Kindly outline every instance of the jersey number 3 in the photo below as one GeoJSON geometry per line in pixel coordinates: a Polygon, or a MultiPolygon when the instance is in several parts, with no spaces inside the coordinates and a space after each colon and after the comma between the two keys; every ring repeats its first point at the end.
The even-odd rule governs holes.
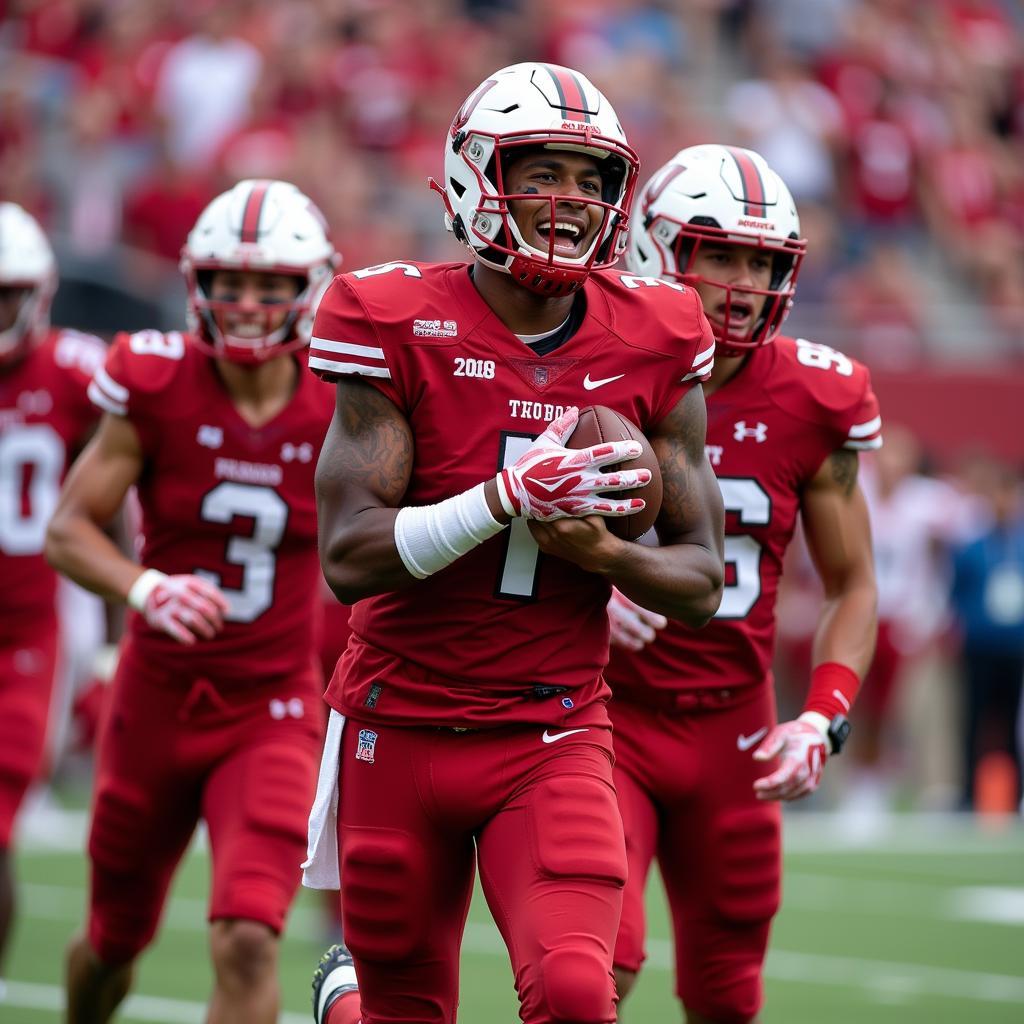
{"type": "Polygon", "coordinates": [[[276,573],[276,550],[284,536],[289,510],[285,501],[270,487],[223,481],[207,493],[201,503],[200,516],[206,523],[229,524],[237,517],[250,518],[255,522],[250,536],[232,536],[227,543],[225,557],[227,562],[242,567],[242,584],[238,589],[224,588],[220,574],[198,568],[195,574],[220,587],[230,602],[230,609],[224,618],[234,622],[252,622],[272,606],[276,573]]]}

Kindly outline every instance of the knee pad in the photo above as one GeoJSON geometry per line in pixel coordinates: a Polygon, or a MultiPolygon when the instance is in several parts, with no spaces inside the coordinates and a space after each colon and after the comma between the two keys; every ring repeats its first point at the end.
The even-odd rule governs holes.
{"type": "Polygon", "coordinates": [[[725,921],[746,924],[770,920],[778,910],[780,899],[781,873],[781,824],[778,804],[767,804],[763,806],[734,811],[720,817],[715,848],[719,852],[718,867],[713,880],[713,890],[710,896],[715,912],[725,921]]]}
{"type": "Polygon", "coordinates": [[[627,873],[626,853],[619,812],[613,789],[599,780],[584,776],[562,776],[543,780],[536,787],[530,801],[528,818],[531,843],[538,868],[550,878],[586,878],[605,882],[618,887],[624,886],[627,873]]]}
{"type": "Polygon", "coordinates": [[[552,1022],[587,1022],[591,1024],[601,1024],[615,1020],[614,999],[614,981],[607,962],[591,950],[564,947],[545,954],[540,963],[539,970],[544,1002],[544,1020],[552,1022]]]}
{"type": "Polygon", "coordinates": [[[88,844],[88,853],[95,866],[102,870],[119,873],[126,873],[144,869],[144,865],[139,863],[141,845],[137,839],[141,822],[150,816],[150,797],[145,793],[131,789],[124,781],[117,780],[116,784],[101,786],[96,798],[88,844]]]}
{"type": "Polygon", "coordinates": [[[432,884],[422,844],[413,834],[395,829],[343,826],[340,860],[343,920],[346,943],[357,958],[373,961],[403,960],[411,955],[429,933],[431,926],[428,895],[432,884]]]}

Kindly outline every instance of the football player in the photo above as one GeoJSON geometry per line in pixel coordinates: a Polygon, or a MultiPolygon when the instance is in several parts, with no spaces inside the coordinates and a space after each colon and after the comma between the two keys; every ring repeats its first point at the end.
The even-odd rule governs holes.
{"type": "Polygon", "coordinates": [[[319,213],[307,197],[287,182],[249,180],[212,200],[184,244],[181,264],[189,289],[189,333],[146,331],[117,337],[89,392],[105,416],[66,484],[47,536],[47,555],[54,565],[82,586],[133,608],[100,741],[88,852],[92,870],[87,927],[68,949],[68,1022],[107,1022],[130,986],[133,962],[154,936],[171,877],[201,817],[206,822],[212,855],[209,931],[215,981],[208,1021],[276,1022],[279,1002],[276,966],[279,934],[296,887],[322,729],[315,641],[320,606],[313,473],[332,405],[331,390],[300,369],[296,353],[307,345],[314,307],[333,275],[336,258],[319,213]],[[101,530],[134,485],[141,505],[141,565],[123,556],[101,530]]]}
{"type": "MultiPolygon", "coordinates": [[[[707,450],[720,484],[726,513],[726,587],[714,621],[699,632],[671,621],[641,653],[614,647],[608,670],[616,744],[615,782],[627,836],[628,880],[615,956],[619,998],[627,996],[644,959],[643,891],[651,861],[657,855],[670,902],[676,949],[677,990],[689,1024],[736,1024],[756,1019],[762,999],[761,965],[780,894],[780,801],[796,800],[816,790],[827,758],[838,753],[849,729],[847,716],[872,656],[876,631],[876,595],[868,515],[857,480],[858,452],[881,445],[879,411],[866,368],[827,346],[780,335],[805,251],[795,205],[785,184],[757,153],[715,144],[684,149],[655,174],[645,189],[627,250],[630,270],[693,287],[700,295],[717,339],[716,363],[707,383],[707,450]],[[816,632],[813,671],[803,710],[795,720],[777,724],[770,667],[775,633],[774,604],[785,551],[799,516],[827,597],[816,632]]],[[[609,604],[614,636],[626,648],[642,647],[635,618],[648,629],[662,625],[623,598],[609,604]]]]}
{"type": "Polygon", "coordinates": [[[337,887],[339,862],[344,931],[355,965],[344,952],[320,965],[313,1007],[318,1022],[450,1024],[456,1015],[459,950],[476,868],[513,963],[522,1021],[598,1024],[615,1020],[611,957],[626,869],[624,844],[611,779],[611,741],[602,671],[607,654],[609,584],[668,615],[700,626],[718,606],[722,582],[721,497],[704,453],[705,407],[699,383],[711,370],[715,342],[693,289],[608,270],[619,254],[639,165],[606,98],[580,73],[554,65],[527,62],[494,72],[462,105],[445,140],[443,185],[447,224],[474,257],[469,264],[388,263],[337,277],[317,313],[309,365],[337,385],[337,407],[317,471],[322,566],[334,593],[353,606],[352,636],[328,688],[332,716],[311,827],[307,883],[337,887]],[[603,517],[629,514],[643,503],[602,493],[648,482],[649,471],[628,468],[637,442],[619,441],[576,450],[566,447],[583,404],[607,404],[640,426],[657,452],[666,492],[657,523],[662,548],[641,548],[609,532],[603,517]]]}
{"type": "Polygon", "coordinates": [[[45,564],[43,552],[46,524],[55,506],[64,471],[98,417],[86,395],[89,380],[105,356],[105,345],[93,336],[49,326],[50,305],[57,283],[57,267],[51,247],[37,221],[16,203],[0,202],[0,580],[0,792],[0,970],[14,911],[14,893],[10,852],[15,817],[29,785],[38,774],[43,760],[48,715],[57,662],[56,574],[45,564]]]}

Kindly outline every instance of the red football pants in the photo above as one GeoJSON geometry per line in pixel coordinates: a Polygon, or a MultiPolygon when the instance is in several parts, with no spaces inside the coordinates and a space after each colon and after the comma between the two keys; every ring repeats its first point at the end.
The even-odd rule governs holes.
{"type": "Polygon", "coordinates": [[[774,694],[764,686],[730,704],[681,714],[656,711],[615,699],[610,708],[615,731],[615,782],[625,830],[629,873],[615,955],[615,966],[636,972],[644,961],[644,893],[650,865],[656,855],[668,895],[675,943],[677,994],[688,1009],[722,1024],[739,1024],[755,1018],[763,998],[761,971],[773,917],[779,906],[781,869],[781,817],[779,803],[757,801],[752,787],[755,779],[774,770],[772,764],[753,761],[752,752],[776,720],[774,694]]]}
{"type": "Polygon", "coordinates": [[[344,932],[359,977],[363,1024],[452,1024],[456,1018],[460,945],[471,897],[476,862],[488,904],[510,953],[524,1023],[607,1024],[615,1020],[612,954],[626,870],[622,828],[611,780],[611,737],[608,728],[549,731],[530,725],[458,733],[446,728],[403,728],[348,720],[342,737],[339,840],[344,932]]]}
{"type": "Polygon", "coordinates": [[[58,629],[55,617],[44,615],[11,633],[0,633],[0,849],[7,849],[10,844],[16,815],[29,786],[40,770],[43,761],[49,708],[56,670],[58,645],[58,629]]]}
{"type": "Polygon", "coordinates": [[[322,734],[319,673],[314,669],[245,690],[219,690],[212,680],[171,678],[134,656],[129,648],[121,658],[99,747],[89,849],[92,867],[88,931],[90,941],[102,961],[111,965],[132,959],[154,936],[172,876],[201,817],[208,827],[212,865],[209,919],[239,918],[261,922],[279,933],[300,878],[322,734]]]}

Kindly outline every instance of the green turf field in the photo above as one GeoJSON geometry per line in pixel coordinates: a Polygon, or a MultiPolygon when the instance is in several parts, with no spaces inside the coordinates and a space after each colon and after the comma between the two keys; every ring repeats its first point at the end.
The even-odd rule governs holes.
{"type": "MultiPolygon", "coordinates": [[[[777,924],[767,967],[767,1002],[763,1024],[962,1024],[1024,1022],[1024,826],[991,830],[953,819],[897,818],[879,839],[850,847],[827,816],[797,812],[787,818],[786,904],[777,924]]],[[[8,1000],[0,1006],[1,1024],[42,1024],[59,1021],[61,952],[83,913],[85,862],[74,850],[80,841],[80,825],[62,830],[65,849],[50,848],[51,829],[25,836],[18,866],[21,888],[21,913],[8,963],[8,1000]]],[[[199,1024],[210,982],[204,936],[205,854],[195,849],[180,874],[158,943],[143,958],[134,996],[125,1005],[119,1020],[199,1024]]],[[[460,1019],[464,1024],[511,1024],[518,1019],[505,952],[481,901],[475,903],[465,941],[460,1019]]],[[[282,963],[287,1024],[308,1021],[309,978],[322,946],[322,917],[314,894],[303,893],[293,914],[282,963]]],[[[670,952],[660,892],[653,886],[649,896],[652,941],[648,966],[623,1017],[627,1024],[668,1024],[682,1020],[671,996],[670,952]]]]}

